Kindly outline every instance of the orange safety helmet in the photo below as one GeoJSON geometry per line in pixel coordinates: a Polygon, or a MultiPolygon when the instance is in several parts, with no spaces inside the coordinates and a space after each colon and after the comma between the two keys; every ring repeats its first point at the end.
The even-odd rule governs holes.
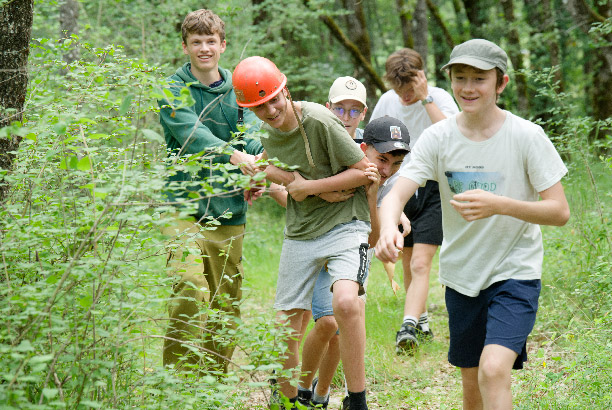
{"type": "Polygon", "coordinates": [[[285,86],[287,81],[286,77],[276,66],[273,62],[266,58],[258,56],[252,56],[241,61],[236,67],[232,75],[232,82],[236,97],[237,104],[242,107],[253,107],[265,103],[277,95],[285,86]]]}

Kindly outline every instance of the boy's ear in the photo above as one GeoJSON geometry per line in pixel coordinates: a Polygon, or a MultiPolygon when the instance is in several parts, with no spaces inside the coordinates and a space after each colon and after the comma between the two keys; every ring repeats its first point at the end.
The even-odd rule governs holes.
{"type": "Polygon", "coordinates": [[[360,145],[360,147],[363,153],[365,153],[367,149],[367,144],[365,142],[361,142],[360,145]]]}
{"type": "Polygon", "coordinates": [[[327,109],[331,109],[331,105],[330,102],[326,102],[325,105],[327,109]]]}
{"type": "Polygon", "coordinates": [[[499,96],[503,91],[507,85],[509,81],[509,76],[506,74],[504,74],[503,77],[502,84],[498,87],[496,91],[499,96]]]}

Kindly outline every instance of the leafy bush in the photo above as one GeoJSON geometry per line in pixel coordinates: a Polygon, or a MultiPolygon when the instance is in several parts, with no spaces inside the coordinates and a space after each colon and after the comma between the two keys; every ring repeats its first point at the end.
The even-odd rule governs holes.
{"type": "MultiPolygon", "coordinates": [[[[285,330],[271,325],[264,311],[233,333],[218,336],[233,338],[245,359],[229,375],[196,377],[189,374],[175,374],[161,367],[161,345],[166,324],[165,307],[173,279],[164,272],[166,239],[159,232],[165,213],[173,211],[162,195],[168,173],[187,169],[194,172],[209,163],[204,154],[180,160],[171,157],[168,163],[155,112],[162,82],[156,69],[140,61],[126,58],[119,47],[96,48],[80,43],[82,60],[66,67],[61,58],[63,45],[41,38],[33,46],[31,89],[24,123],[0,130],[24,136],[13,170],[0,176],[12,186],[8,200],[0,208],[0,268],[3,276],[0,291],[0,398],[3,409],[34,408],[173,408],[199,409],[240,406],[244,398],[236,393],[241,386],[262,387],[256,373],[276,368],[285,330]]],[[[202,192],[215,196],[221,190],[202,180],[202,192]]],[[[242,187],[249,179],[234,176],[227,184],[242,187]]],[[[208,312],[210,317],[227,320],[216,312],[208,312]]]]}

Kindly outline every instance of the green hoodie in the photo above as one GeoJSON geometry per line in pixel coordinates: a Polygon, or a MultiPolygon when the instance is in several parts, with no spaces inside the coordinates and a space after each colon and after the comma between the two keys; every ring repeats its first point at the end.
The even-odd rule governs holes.
{"type": "MultiPolygon", "coordinates": [[[[232,86],[230,71],[219,67],[219,71],[224,81],[219,87],[211,88],[199,82],[190,71],[191,63],[186,63],[171,76],[169,90],[177,97],[182,89],[189,84],[189,89],[195,102],[193,106],[174,110],[164,106],[168,104],[167,100],[160,100],[160,120],[169,152],[180,152],[181,155],[194,154],[213,148],[226,146],[231,151],[237,149],[255,155],[263,151],[261,143],[253,138],[243,138],[244,144],[237,144],[229,147],[228,143],[238,131],[237,126],[239,109],[232,86]]],[[[246,222],[247,205],[241,191],[199,200],[196,218],[200,219],[205,216],[218,217],[226,212],[231,212],[233,216],[229,219],[222,218],[218,221],[223,225],[240,225],[246,222]]],[[[259,130],[260,122],[254,114],[245,108],[243,114],[245,125],[256,124],[249,131],[259,130]]],[[[169,178],[169,183],[176,181],[189,181],[197,179],[187,172],[179,172],[169,178]]],[[[220,172],[202,168],[196,178],[202,180],[220,175],[220,172]]],[[[189,190],[181,191],[167,191],[168,201],[174,201],[176,197],[188,198],[189,190]]],[[[230,156],[226,154],[218,154],[213,159],[213,163],[229,163],[230,156]]],[[[213,188],[222,188],[225,192],[232,188],[219,183],[213,183],[213,188]]],[[[240,169],[231,172],[240,173],[240,169]]],[[[202,192],[202,196],[207,194],[202,192]]]]}

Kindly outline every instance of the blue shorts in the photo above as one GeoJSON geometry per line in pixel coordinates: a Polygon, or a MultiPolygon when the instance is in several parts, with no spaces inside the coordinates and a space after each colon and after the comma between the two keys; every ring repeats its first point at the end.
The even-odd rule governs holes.
{"type": "Polygon", "coordinates": [[[481,291],[477,297],[469,297],[447,287],[445,297],[447,310],[449,315],[450,344],[449,348],[448,359],[452,365],[463,368],[478,367],[482,352],[485,345],[494,344],[504,346],[516,352],[518,356],[514,364],[513,369],[523,369],[523,362],[527,361],[526,342],[528,336],[532,330],[535,322],[541,285],[541,280],[516,280],[510,279],[495,283],[488,288],[481,291]]]}
{"type": "MultiPolygon", "coordinates": [[[[316,280],[312,300],[312,317],[315,322],[320,318],[326,316],[333,316],[332,299],[332,294],[331,290],[332,282],[332,277],[327,271],[324,266],[320,271],[316,280]]],[[[367,283],[369,275],[369,271],[373,254],[373,249],[369,249],[367,253],[368,257],[366,276],[364,280],[363,287],[367,292],[367,283]]],[[[366,294],[365,294],[358,296],[365,301],[366,294]]]]}

